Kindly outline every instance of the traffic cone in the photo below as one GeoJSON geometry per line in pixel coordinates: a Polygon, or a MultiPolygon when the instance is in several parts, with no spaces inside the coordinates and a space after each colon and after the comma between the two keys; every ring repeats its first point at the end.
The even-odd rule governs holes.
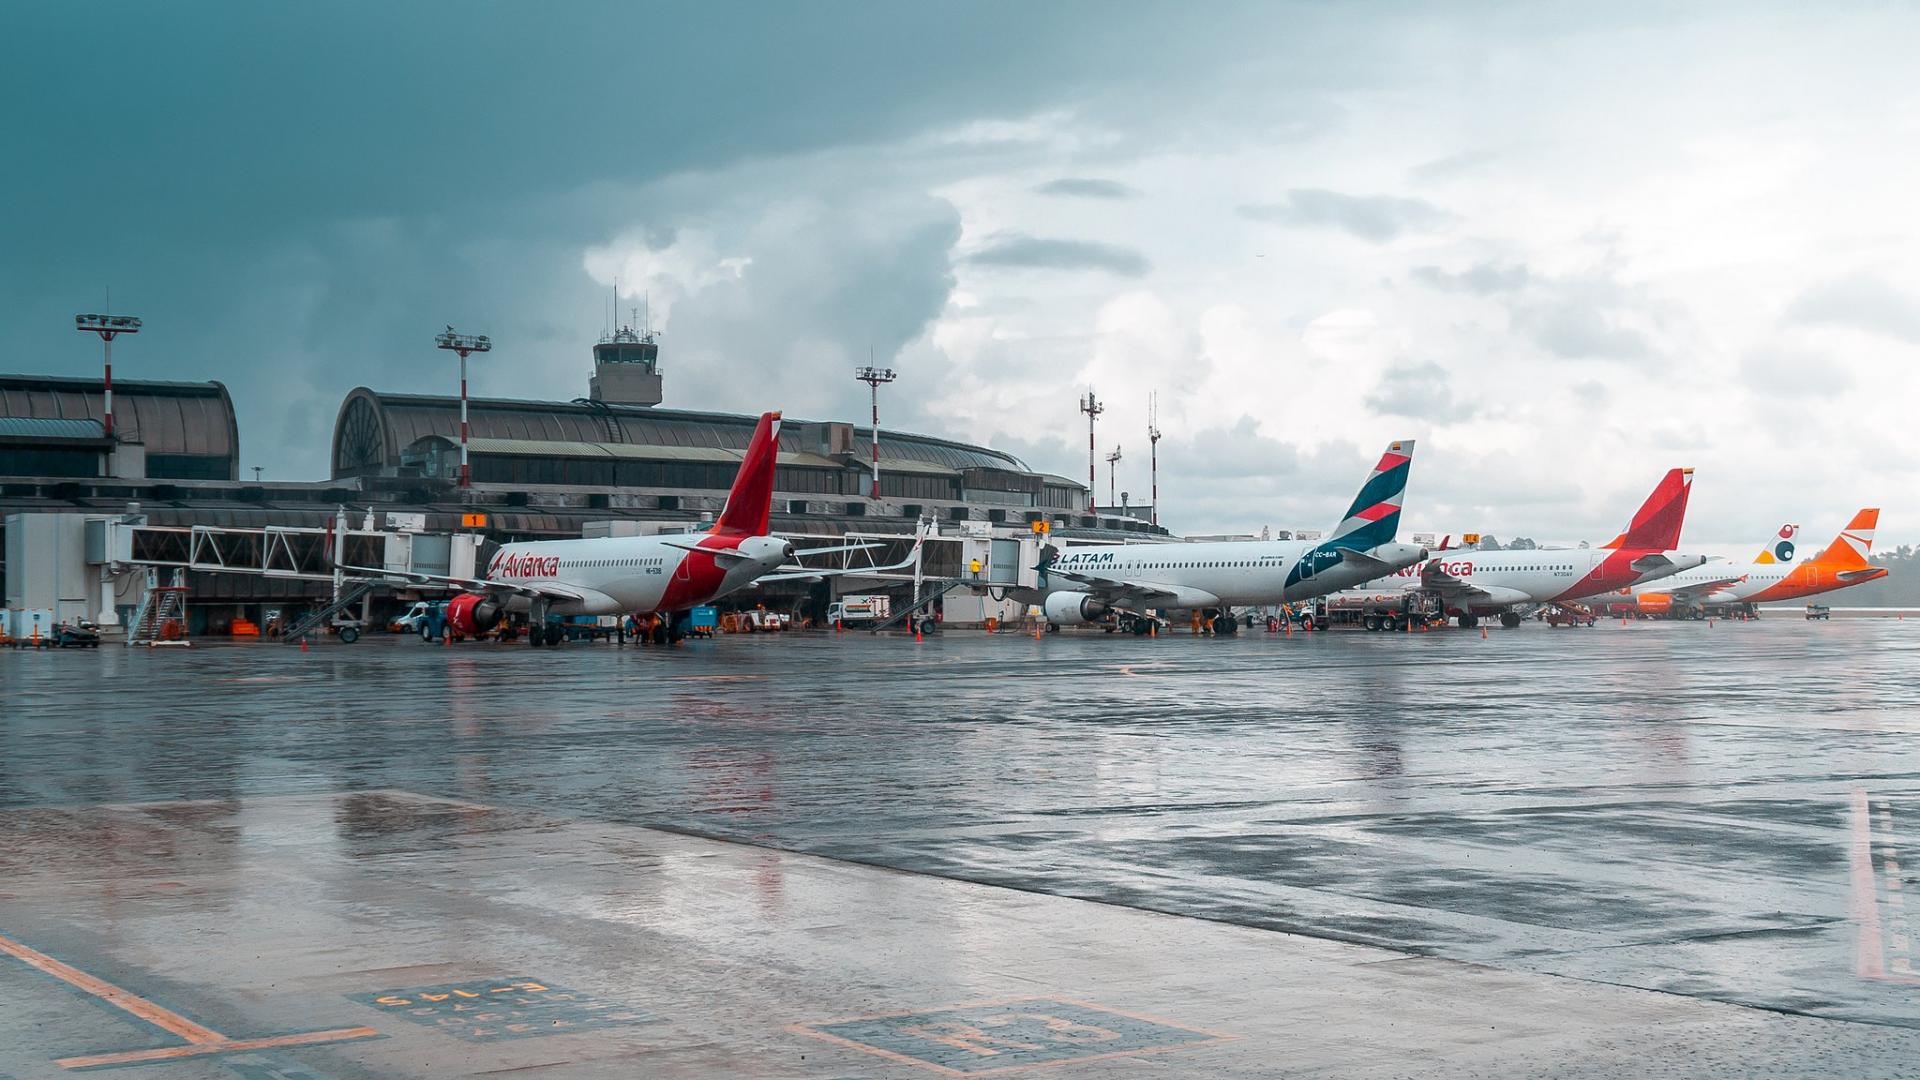
{"type": "Polygon", "coordinates": [[[920,626],[916,622],[915,629],[914,639],[916,643],[922,643],[923,640],[922,633],[920,626]]]}
{"type": "Polygon", "coordinates": [[[1484,625],[1480,627],[1482,640],[1486,640],[1488,637],[1488,628],[1484,625]]]}
{"type": "Polygon", "coordinates": [[[308,638],[303,635],[300,642],[300,648],[303,653],[309,651],[309,647],[308,638]]]}
{"type": "Polygon", "coordinates": [[[844,628],[843,621],[840,619],[836,619],[835,628],[836,633],[844,633],[844,628]]]}

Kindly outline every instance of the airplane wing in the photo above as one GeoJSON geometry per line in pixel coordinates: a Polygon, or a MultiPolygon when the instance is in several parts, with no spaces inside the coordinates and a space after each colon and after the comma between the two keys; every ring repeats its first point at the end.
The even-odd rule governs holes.
{"type": "Polygon", "coordinates": [[[1148,609],[1189,609],[1219,606],[1221,602],[1216,595],[1191,587],[1151,582],[1126,581],[1054,568],[1046,571],[1050,578],[1059,578],[1084,586],[1083,590],[1098,601],[1119,610],[1136,612],[1148,609]]]}
{"type": "Polygon", "coordinates": [[[471,592],[506,592],[531,598],[543,598],[552,600],[584,601],[590,598],[587,593],[556,583],[521,584],[487,579],[461,578],[376,568],[341,565],[342,570],[376,575],[387,578],[404,580],[423,585],[434,585],[471,592]]]}
{"type": "Polygon", "coordinates": [[[1427,563],[1422,573],[1422,588],[1442,595],[1450,600],[1486,600],[1491,598],[1491,594],[1439,568],[1438,561],[1427,563]]]}

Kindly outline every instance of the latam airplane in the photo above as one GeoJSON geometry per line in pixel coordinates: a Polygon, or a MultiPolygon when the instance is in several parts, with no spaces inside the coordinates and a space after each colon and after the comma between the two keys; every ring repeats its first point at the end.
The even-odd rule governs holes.
{"type": "Polygon", "coordinates": [[[1692,469],[1673,469],[1663,478],[1620,536],[1600,548],[1446,552],[1420,566],[1398,571],[1393,580],[1375,585],[1374,590],[1426,591],[1437,596],[1462,627],[1474,627],[1482,615],[1497,614],[1503,627],[1518,627],[1522,618],[1512,608],[1527,604],[1562,604],[1660,579],[1705,564],[1709,557],[1675,552],[1690,491],[1692,469]]]}
{"type": "Polygon", "coordinates": [[[1860,510],[1833,542],[1811,559],[1796,562],[1798,525],[1783,525],[1767,542],[1750,565],[1694,569],[1631,591],[1640,612],[1686,618],[1702,618],[1708,605],[1752,605],[1805,598],[1885,577],[1889,570],[1871,565],[1868,559],[1879,512],[1875,507],[1860,510]]]}
{"type": "MultiPolygon", "coordinates": [[[[697,535],[621,537],[526,542],[505,545],[492,555],[484,578],[469,579],[413,574],[408,577],[464,590],[446,605],[449,628],[466,637],[491,632],[509,610],[530,612],[530,643],[535,646],[560,644],[563,632],[548,625],[548,615],[665,615],[656,631],[659,641],[677,641],[684,637],[692,609],[756,583],[786,577],[818,578],[851,571],[803,570],[778,575],[774,571],[797,557],[872,546],[861,544],[796,551],[788,540],[768,534],[781,413],[772,412],[761,415],[723,509],[710,531],[697,535]]],[[[858,573],[895,569],[911,563],[913,556],[894,566],[859,568],[858,573]]],[[[382,575],[389,572],[368,568],[348,568],[382,575]]]]}
{"type": "Polygon", "coordinates": [[[1242,541],[1084,547],[1042,564],[1039,590],[1014,590],[1014,598],[1041,605],[1052,627],[1085,624],[1121,612],[1134,632],[1145,635],[1155,624],[1145,613],[1156,609],[1198,610],[1215,622],[1216,632],[1233,633],[1232,606],[1282,604],[1348,588],[1420,562],[1428,553],[1422,546],[1394,542],[1415,444],[1412,439],[1390,443],[1332,537],[1326,540],[1242,541]]]}

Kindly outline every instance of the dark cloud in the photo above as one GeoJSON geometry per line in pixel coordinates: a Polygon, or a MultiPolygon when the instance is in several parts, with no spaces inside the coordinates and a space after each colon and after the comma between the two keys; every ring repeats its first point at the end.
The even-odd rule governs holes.
{"type": "Polygon", "coordinates": [[[1022,234],[1006,234],[995,238],[967,258],[968,262],[977,265],[1017,268],[1102,271],[1120,276],[1137,278],[1145,275],[1151,267],[1145,255],[1131,248],[1097,242],[1035,237],[1022,234]]]}
{"type": "Polygon", "coordinates": [[[1389,196],[1355,196],[1323,189],[1292,189],[1281,202],[1242,205],[1237,208],[1239,214],[1249,220],[1294,226],[1335,228],[1372,243],[1390,242],[1406,232],[1429,231],[1443,227],[1455,220],[1453,215],[1423,200],[1389,196]]]}
{"type": "Polygon", "coordinates": [[[1040,194],[1055,196],[1115,200],[1135,198],[1141,194],[1137,189],[1117,181],[1093,178],[1061,178],[1036,186],[1033,191],[1040,194]]]}
{"type": "Polygon", "coordinates": [[[1790,303],[1784,314],[1786,321],[1799,324],[1841,326],[1886,336],[1910,343],[1920,343],[1920,298],[1902,292],[1877,276],[1862,273],[1812,286],[1790,303]]]}
{"type": "Polygon", "coordinates": [[[1476,264],[1458,272],[1449,272],[1432,265],[1415,267],[1410,273],[1411,278],[1428,286],[1446,292],[1461,292],[1482,296],[1511,292],[1524,288],[1534,278],[1524,264],[1501,264],[1489,261],[1476,264]]]}
{"type": "Polygon", "coordinates": [[[1437,363],[1399,364],[1386,371],[1372,392],[1365,399],[1366,406],[1378,414],[1418,419],[1438,424],[1457,423],[1473,418],[1480,411],[1470,402],[1457,399],[1452,392],[1449,372],[1437,363]]]}

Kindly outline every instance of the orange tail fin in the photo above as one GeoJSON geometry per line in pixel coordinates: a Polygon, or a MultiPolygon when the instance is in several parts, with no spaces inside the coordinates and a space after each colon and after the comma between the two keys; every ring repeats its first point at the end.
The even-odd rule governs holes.
{"type": "Polygon", "coordinates": [[[714,532],[736,535],[765,535],[769,529],[771,504],[779,444],[780,412],[769,412],[761,416],[748,446],[726,503],[714,527],[714,532]]]}
{"type": "Polygon", "coordinates": [[[1626,531],[1603,547],[1607,548],[1662,551],[1671,550],[1678,546],[1691,486],[1693,469],[1677,468],[1669,471],[1634,516],[1626,531]]]}
{"type": "Polygon", "coordinates": [[[1859,510],[1844,530],[1816,558],[1817,563],[1836,569],[1855,569],[1867,567],[1879,511],[1876,507],[1859,510]]]}

